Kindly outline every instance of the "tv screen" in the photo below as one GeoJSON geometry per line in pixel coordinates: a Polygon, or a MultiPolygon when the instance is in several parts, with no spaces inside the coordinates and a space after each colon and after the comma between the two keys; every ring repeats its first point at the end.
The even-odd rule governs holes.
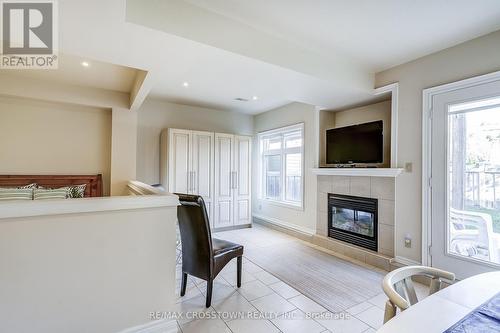
{"type": "Polygon", "coordinates": [[[327,130],[326,135],[327,144],[326,161],[327,164],[340,164],[363,163],[383,163],[383,120],[357,125],[344,127],[327,130]]]}

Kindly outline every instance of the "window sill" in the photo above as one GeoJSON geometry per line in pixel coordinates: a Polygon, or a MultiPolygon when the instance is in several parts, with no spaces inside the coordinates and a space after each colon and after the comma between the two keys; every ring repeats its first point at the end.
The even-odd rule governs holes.
{"type": "Polygon", "coordinates": [[[304,211],[304,207],[303,204],[294,204],[281,201],[274,200],[270,199],[260,198],[261,202],[276,206],[285,207],[283,208],[288,208],[300,211],[304,211]]]}

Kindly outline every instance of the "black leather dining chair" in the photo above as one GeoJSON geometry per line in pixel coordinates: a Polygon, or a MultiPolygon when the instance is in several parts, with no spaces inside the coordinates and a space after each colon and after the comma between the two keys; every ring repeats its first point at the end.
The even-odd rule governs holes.
{"type": "Polygon", "coordinates": [[[201,196],[175,193],[179,197],[180,205],[177,210],[178,219],[181,238],[182,254],[182,278],[180,295],[184,297],[186,289],[188,274],[207,281],[206,304],[206,308],[210,307],[211,303],[213,285],[213,281],[226,264],[234,258],[237,258],[237,287],[241,287],[241,279],[243,246],[228,241],[212,238],[209,221],[204,201],[201,196]]]}

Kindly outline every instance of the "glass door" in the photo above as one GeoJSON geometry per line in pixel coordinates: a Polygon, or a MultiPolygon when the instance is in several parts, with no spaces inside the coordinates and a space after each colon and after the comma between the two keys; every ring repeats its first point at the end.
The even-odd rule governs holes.
{"type": "Polygon", "coordinates": [[[441,94],[434,97],[433,104],[432,133],[432,243],[431,259],[432,266],[455,272],[458,278],[463,278],[483,272],[500,269],[500,82],[493,82],[441,94]]]}

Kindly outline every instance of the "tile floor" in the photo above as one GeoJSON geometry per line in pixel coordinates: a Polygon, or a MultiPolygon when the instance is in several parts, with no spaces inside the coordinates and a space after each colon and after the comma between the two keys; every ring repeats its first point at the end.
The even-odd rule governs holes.
{"type": "MultiPolygon", "coordinates": [[[[375,332],[382,324],[386,297],[380,288],[380,294],[341,313],[331,313],[323,307],[264,270],[246,258],[243,258],[242,288],[236,288],[236,261],[234,260],[225,267],[215,280],[211,308],[205,309],[206,282],[193,277],[189,278],[186,296],[177,298],[175,311],[190,315],[178,319],[179,332],[186,333],[197,332],[257,333],[276,332],[293,333],[297,332],[318,333],[322,332],[347,333],[375,332]]],[[[228,231],[215,234],[213,236],[242,244],[247,249],[269,246],[286,246],[287,243],[301,241],[293,237],[256,224],[253,228],[228,231]]],[[[179,264],[177,268],[176,292],[178,296],[180,287],[181,268],[179,264]]],[[[425,287],[418,284],[416,288],[419,296],[425,295],[425,287]]]]}

